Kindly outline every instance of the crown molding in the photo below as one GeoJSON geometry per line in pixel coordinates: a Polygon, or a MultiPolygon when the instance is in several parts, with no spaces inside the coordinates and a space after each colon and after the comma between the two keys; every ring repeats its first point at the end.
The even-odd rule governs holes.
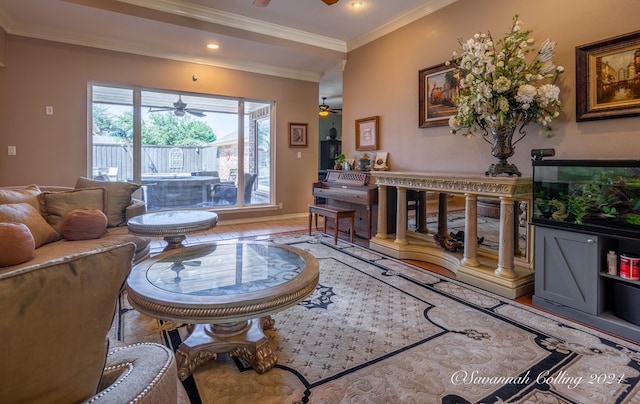
{"type": "Polygon", "coordinates": [[[402,14],[382,25],[376,29],[365,34],[355,38],[347,43],[347,52],[352,51],[390,33],[411,23],[417,20],[433,13],[438,10],[458,1],[459,0],[432,0],[402,14]]]}
{"type": "Polygon", "coordinates": [[[344,53],[348,50],[346,42],[325,36],[311,33],[267,22],[190,3],[173,0],[116,0],[116,1],[145,8],[225,26],[249,32],[330,50],[344,53]]]}

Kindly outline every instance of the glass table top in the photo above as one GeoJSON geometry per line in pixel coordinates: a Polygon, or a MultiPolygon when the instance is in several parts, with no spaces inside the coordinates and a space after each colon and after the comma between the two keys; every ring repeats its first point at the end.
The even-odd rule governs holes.
{"type": "Polygon", "coordinates": [[[212,212],[193,210],[176,210],[172,211],[164,211],[147,213],[133,218],[129,220],[129,224],[152,226],[162,226],[189,223],[194,223],[217,219],[217,214],[212,212]]]}
{"type": "Polygon", "coordinates": [[[162,290],[183,295],[198,296],[222,296],[244,294],[274,288],[295,278],[302,272],[306,265],[303,257],[286,246],[271,243],[251,242],[231,243],[206,244],[182,249],[176,253],[169,255],[154,262],[145,270],[146,281],[151,285],[162,290]]]}

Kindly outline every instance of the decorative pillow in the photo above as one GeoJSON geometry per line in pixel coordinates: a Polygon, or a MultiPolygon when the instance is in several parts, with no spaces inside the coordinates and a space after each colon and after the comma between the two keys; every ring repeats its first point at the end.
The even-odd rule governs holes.
{"type": "Polygon", "coordinates": [[[127,182],[116,182],[92,180],[85,177],[79,177],[74,188],[78,189],[100,187],[106,189],[106,212],[108,219],[108,227],[113,227],[126,225],[125,210],[131,203],[131,196],[136,190],[140,188],[139,184],[127,182]]]}
{"type": "Polygon", "coordinates": [[[33,237],[27,226],[21,223],[0,223],[0,244],[4,252],[0,256],[0,267],[15,265],[25,262],[33,258],[35,253],[35,242],[33,237]]]}
{"type": "Polygon", "coordinates": [[[65,215],[72,210],[85,208],[88,209],[97,209],[104,212],[106,194],[104,189],[100,188],[92,188],[90,189],[74,190],[58,192],[42,192],[41,197],[44,203],[42,211],[47,222],[60,234],[61,228],[62,221],[65,215]]]}
{"type": "Polygon", "coordinates": [[[28,203],[18,203],[14,204],[6,204],[0,205],[0,222],[6,223],[9,222],[21,223],[27,226],[33,237],[35,244],[35,248],[48,243],[59,239],[59,235],[47,222],[41,215],[39,211],[28,203]]]}
{"type": "Polygon", "coordinates": [[[72,241],[75,240],[84,240],[100,238],[105,232],[107,228],[107,218],[103,211],[98,209],[76,209],[65,214],[61,226],[61,234],[64,239],[72,241]]]}
{"type": "Polygon", "coordinates": [[[30,204],[39,210],[38,196],[41,192],[38,186],[33,184],[26,187],[19,189],[8,189],[0,190],[0,204],[6,204],[21,203],[25,202],[30,204]]]}

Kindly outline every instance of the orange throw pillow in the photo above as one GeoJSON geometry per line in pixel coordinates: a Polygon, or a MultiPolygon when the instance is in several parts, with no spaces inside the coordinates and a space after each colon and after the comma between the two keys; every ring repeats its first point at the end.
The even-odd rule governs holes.
{"type": "Polygon", "coordinates": [[[108,219],[106,215],[99,209],[76,209],[65,214],[61,226],[61,234],[64,239],[72,241],[75,240],[84,240],[100,238],[106,231],[108,219]]]}
{"type": "Polygon", "coordinates": [[[0,242],[3,252],[0,256],[0,267],[15,265],[25,262],[33,258],[35,253],[35,241],[28,227],[21,223],[4,222],[0,224],[0,242]]]}

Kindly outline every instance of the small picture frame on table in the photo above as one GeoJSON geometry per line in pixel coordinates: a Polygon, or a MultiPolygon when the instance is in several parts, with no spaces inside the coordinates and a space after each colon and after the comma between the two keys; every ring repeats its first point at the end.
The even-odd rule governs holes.
{"type": "Polygon", "coordinates": [[[356,120],[356,125],[355,129],[356,137],[356,150],[361,151],[376,150],[378,149],[379,127],[379,117],[376,116],[356,120]]]}
{"type": "Polygon", "coordinates": [[[388,152],[378,152],[375,157],[373,169],[377,171],[384,171],[388,170],[387,161],[388,156],[388,152]]]}
{"type": "Polygon", "coordinates": [[[304,123],[289,123],[289,147],[308,147],[308,124],[304,123]]]}

